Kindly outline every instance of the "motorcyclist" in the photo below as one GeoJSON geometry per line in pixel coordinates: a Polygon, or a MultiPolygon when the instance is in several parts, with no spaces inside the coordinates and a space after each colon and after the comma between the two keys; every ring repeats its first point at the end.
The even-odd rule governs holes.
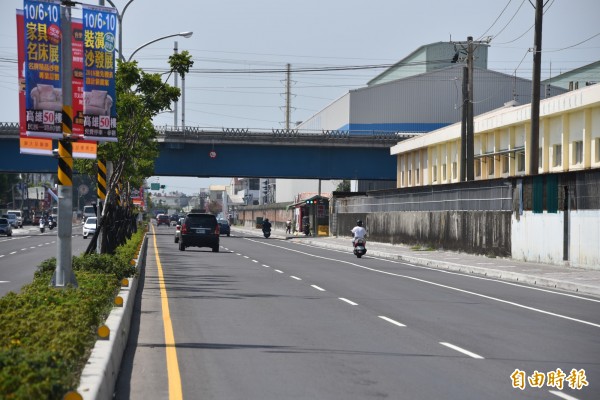
{"type": "Polygon", "coordinates": [[[263,232],[268,231],[272,230],[271,229],[272,224],[270,223],[268,218],[265,218],[263,222],[262,229],[263,232]]]}
{"type": "Polygon", "coordinates": [[[360,238],[365,239],[366,235],[366,230],[363,226],[363,222],[359,219],[356,223],[356,226],[351,230],[353,239],[352,242],[354,244],[356,240],[360,238]]]}

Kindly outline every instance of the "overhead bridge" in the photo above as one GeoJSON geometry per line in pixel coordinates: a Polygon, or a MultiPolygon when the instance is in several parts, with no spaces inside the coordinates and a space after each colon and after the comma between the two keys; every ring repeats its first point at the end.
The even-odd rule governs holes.
{"type": "MultiPolygon", "coordinates": [[[[396,158],[390,154],[390,148],[398,142],[415,135],[390,132],[364,131],[326,131],[312,132],[295,130],[275,129],[267,131],[232,128],[212,129],[189,127],[184,129],[167,126],[154,126],[158,133],[159,155],[155,162],[155,176],[229,177],[253,177],[390,180],[396,180],[396,158]]],[[[19,154],[18,124],[0,124],[0,140],[5,157],[0,157],[0,172],[56,172],[57,162],[51,157],[24,155],[19,154]]]]}

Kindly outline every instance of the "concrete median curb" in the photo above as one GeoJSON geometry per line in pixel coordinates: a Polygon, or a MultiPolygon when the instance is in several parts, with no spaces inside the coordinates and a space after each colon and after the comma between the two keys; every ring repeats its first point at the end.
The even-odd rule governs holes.
{"type": "MultiPolygon", "coordinates": [[[[84,400],[109,400],[113,398],[113,394],[121,362],[128,340],[138,284],[138,277],[129,278],[129,286],[121,289],[118,294],[123,300],[123,307],[114,307],[106,320],[105,325],[111,330],[108,340],[101,339],[97,340],[82,373],[77,391],[84,400]]],[[[136,261],[136,269],[144,268],[148,241],[148,236],[145,234],[139,255],[136,261]]]]}

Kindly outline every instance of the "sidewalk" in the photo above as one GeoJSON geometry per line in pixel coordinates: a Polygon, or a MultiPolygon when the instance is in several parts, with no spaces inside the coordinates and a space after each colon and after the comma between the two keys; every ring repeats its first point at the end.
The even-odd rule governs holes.
{"type": "MultiPolygon", "coordinates": [[[[452,271],[479,275],[491,278],[562,290],[600,297],[600,269],[592,270],[529,262],[524,262],[506,258],[493,258],[477,255],[447,251],[433,250],[416,250],[404,245],[395,245],[383,243],[371,242],[367,240],[367,256],[377,257],[405,262],[424,266],[452,271]]],[[[351,240],[349,236],[341,238],[333,237],[311,237],[286,235],[283,231],[273,230],[273,238],[301,241],[318,247],[351,251],[351,240]]],[[[261,236],[261,230],[244,227],[234,226],[231,229],[261,236]]]]}

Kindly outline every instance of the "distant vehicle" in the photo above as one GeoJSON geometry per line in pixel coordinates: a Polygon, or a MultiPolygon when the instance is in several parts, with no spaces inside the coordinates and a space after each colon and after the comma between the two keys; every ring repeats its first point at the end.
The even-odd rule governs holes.
{"type": "Polygon", "coordinates": [[[6,235],[8,237],[12,236],[12,227],[10,223],[7,218],[0,218],[0,234],[6,235]]]}
{"type": "Polygon", "coordinates": [[[220,235],[225,235],[230,236],[230,227],[229,222],[225,219],[219,219],[218,222],[220,229],[220,235]]]}
{"type": "Polygon", "coordinates": [[[18,228],[22,228],[23,226],[23,216],[21,211],[19,210],[9,210],[8,209],[7,214],[15,214],[17,221],[17,226],[18,228]]]}
{"type": "Polygon", "coordinates": [[[157,223],[157,227],[161,225],[165,225],[170,226],[170,220],[168,215],[164,214],[159,214],[156,219],[157,223]]]}
{"type": "Polygon", "coordinates": [[[83,211],[83,218],[84,222],[88,217],[95,217],[97,216],[93,206],[89,205],[91,206],[84,206],[83,211]]]}
{"type": "Polygon", "coordinates": [[[12,213],[2,214],[2,218],[6,218],[11,226],[11,227],[16,228],[18,227],[17,218],[15,214],[12,213]]]}
{"type": "Polygon", "coordinates": [[[183,251],[188,247],[210,247],[213,252],[219,252],[219,238],[220,228],[215,216],[211,214],[201,213],[189,213],[186,217],[181,228],[181,232],[179,242],[179,250],[183,251]]]}
{"type": "Polygon", "coordinates": [[[94,235],[97,227],[97,217],[88,217],[85,222],[83,226],[83,230],[82,232],[84,240],[85,238],[86,240],[89,235],[94,235]]]}
{"type": "Polygon", "coordinates": [[[172,214],[170,217],[170,221],[172,222],[176,222],[179,220],[180,216],[177,214],[172,214]]]}
{"type": "Polygon", "coordinates": [[[178,220],[175,227],[174,242],[177,243],[178,243],[181,236],[181,227],[185,219],[183,217],[178,220]]]}

